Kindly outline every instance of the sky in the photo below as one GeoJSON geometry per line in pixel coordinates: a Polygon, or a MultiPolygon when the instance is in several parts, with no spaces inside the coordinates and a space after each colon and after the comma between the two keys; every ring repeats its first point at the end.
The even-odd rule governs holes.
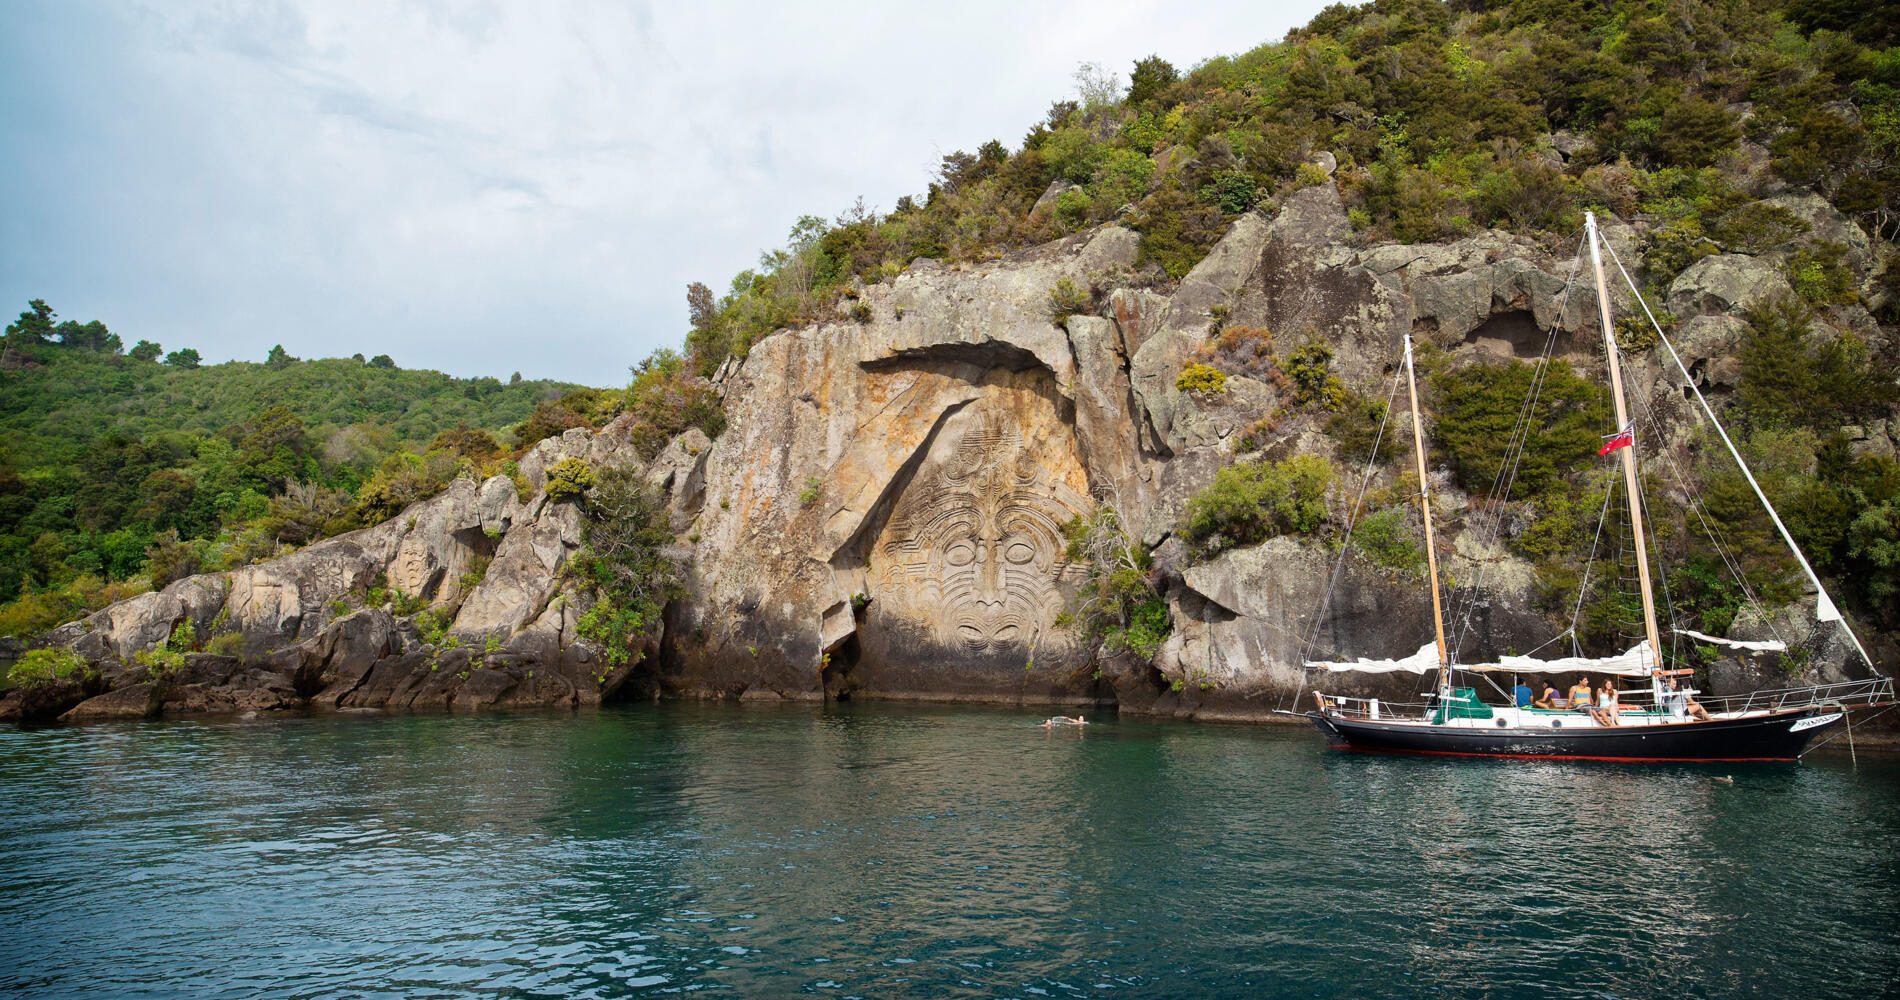
{"type": "Polygon", "coordinates": [[[262,360],[273,343],[300,357],[390,354],[399,365],[473,376],[552,378],[601,386],[624,385],[628,365],[684,339],[687,283],[702,280],[717,292],[784,238],[800,214],[836,216],[860,198],[880,212],[927,187],[942,155],[996,138],[1014,150],[1052,101],[1073,96],[1077,66],[1094,62],[1125,77],[1134,60],[1157,53],[1180,68],[1280,39],[1324,4],[1213,1],[1186,7],[1115,0],[861,4],[427,0],[177,0],[165,3],[9,0],[0,7],[0,308],[7,318],[42,297],[65,319],[103,321],[129,346],[142,339],[199,350],[206,361],[262,360]]]}

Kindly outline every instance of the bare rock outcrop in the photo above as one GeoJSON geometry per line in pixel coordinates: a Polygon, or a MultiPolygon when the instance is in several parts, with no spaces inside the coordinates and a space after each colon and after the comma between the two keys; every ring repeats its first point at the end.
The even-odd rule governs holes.
{"type": "MultiPolygon", "coordinates": [[[[1195,564],[1175,537],[1187,501],[1246,448],[1270,458],[1338,448],[1306,415],[1262,442],[1248,429],[1264,415],[1295,410],[1282,380],[1235,373],[1218,393],[1182,391],[1177,380],[1223,326],[1265,329],[1278,353],[1317,340],[1332,351],[1331,372],[1355,393],[1382,398],[1407,333],[1470,361],[1540,356],[1552,336],[1557,354],[1588,358],[1600,347],[1593,288],[1564,292],[1574,264],[1523,238],[1489,231],[1437,246],[1362,245],[1331,183],[1289,193],[1274,211],[1242,214],[1204,260],[1171,287],[1140,267],[1140,236],[1113,224],[983,263],[916,262],[892,281],[858,289],[853,317],[776,331],[717,372],[727,428],[716,441],[689,430],[649,457],[635,452],[632,417],[544,439],[518,460],[527,498],[510,478],[458,482],[393,519],[252,567],[190,578],[100,611],[47,637],[103,666],[96,683],[39,696],[35,711],[88,718],[293,708],[470,710],[591,704],[614,696],[813,700],[829,696],[1115,703],[1128,710],[1258,718],[1301,689],[1313,651],[1346,657],[1406,654],[1430,638],[1429,595],[1415,573],[1379,569],[1310,541],[1281,537],[1195,564]],[[547,469],[568,458],[633,468],[663,495],[686,585],[633,661],[615,663],[578,633],[591,596],[565,573],[587,537],[583,511],[545,496],[547,469]],[[1094,649],[1060,619],[1086,574],[1069,556],[1063,526],[1099,503],[1113,504],[1132,533],[1152,548],[1175,629],[1151,663],[1094,649]],[[201,644],[235,633],[240,655],[193,654],[175,676],[127,665],[189,624],[201,644]],[[1057,314],[1050,293],[1065,281],[1089,295],[1080,313],[1057,314]],[[368,607],[372,591],[403,596],[368,607]]],[[[1462,656],[1528,651],[1555,631],[1531,597],[1532,567],[1450,522],[1438,553],[1459,587],[1448,596],[1462,656]]],[[[1742,309],[1789,287],[1778,263],[1742,254],[1699,260],[1670,286],[1686,360],[1704,389],[1732,386],[1742,309]]],[[[1632,375],[1660,420],[1689,428],[1688,404],[1651,371],[1632,375]]],[[[1605,232],[1626,263],[1639,268],[1634,228],[1610,219],[1605,232]]],[[[1792,194],[1782,200],[1819,231],[1833,222],[1792,194]]],[[[1384,698],[1389,682],[1347,679],[1384,698]]],[[[17,692],[0,712],[28,710],[17,692]]]]}

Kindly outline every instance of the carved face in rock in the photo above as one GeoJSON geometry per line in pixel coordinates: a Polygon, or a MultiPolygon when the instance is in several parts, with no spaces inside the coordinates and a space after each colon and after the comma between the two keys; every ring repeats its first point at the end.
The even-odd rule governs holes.
{"type": "Polygon", "coordinates": [[[909,631],[926,633],[941,643],[972,653],[996,652],[1015,647],[1028,648],[1041,632],[1051,627],[1064,599],[1057,583],[1064,568],[1061,524],[1077,513],[1075,500],[1026,452],[1020,434],[993,420],[969,434],[938,465],[922,469],[899,503],[878,553],[879,598],[889,612],[908,620],[909,631]]]}

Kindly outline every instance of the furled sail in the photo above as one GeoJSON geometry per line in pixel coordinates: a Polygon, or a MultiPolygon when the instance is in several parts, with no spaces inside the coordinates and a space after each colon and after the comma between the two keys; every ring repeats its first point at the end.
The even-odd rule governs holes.
{"type": "Polygon", "coordinates": [[[1679,634],[1710,643],[1753,652],[1781,652],[1787,649],[1786,644],[1778,640],[1756,641],[1739,640],[1713,636],[1691,630],[1678,628],[1674,630],[1679,634]]]}
{"type": "MultiPolygon", "coordinates": [[[[1568,657],[1546,660],[1528,656],[1502,656],[1496,663],[1456,664],[1453,669],[1460,671],[1522,673],[1604,673],[1625,676],[1648,676],[1652,659],[1645,644],[1639,644],[1622,654],[1610,657],[1568,657]]],[[[1307,661],[1307,665],[1337,672],[1352,671],[1371,673],[1407,672],[1421,675],[1439,670],[1436,644],[1424,645],[1411,656],[1398,659],[1359,659],[1351,661],[1307,661]]]]}

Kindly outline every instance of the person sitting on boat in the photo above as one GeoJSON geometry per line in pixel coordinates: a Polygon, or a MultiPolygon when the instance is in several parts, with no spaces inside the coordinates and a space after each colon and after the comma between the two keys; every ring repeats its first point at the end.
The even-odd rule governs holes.
{"type": "Polygon", "coordinates": [[[1598,690],[1595,709],[1592,714],[1597,718],[1600,724],[1607,726],[1620,726],[1618,693],[1611,678],[1606,676],[1598,690]]]}
{"type": "Polygon", "coordinates": [[[1672,714],[1681,717],[1689,717],[1705,722],[1712,721],[1707,711],[1689,695],[1687,691],[1680,687],[1672,676],[1667,682],[1665,697],[1672,714]]]}
{"type": "Polygon", "coordinates": [[[1570,689],[1568,693],[1569,709],[1594,715],[1592,708],[1592,692],[1586,677],[1579,679],[1570,689]]]}
{"type": "Polygon", "coordinates": [[[1532,702],[1532,707],[1545,710],[1559,710],[1568,708],[1568,701],[1553,685],[1547,681],[1543,685],[1543,694],[1532,702]]]}
{"type": "Polygon", "coordinates": [[[1514,688],[1515,701],[1517,708],[1530,708],[1533,703],[1534,692],[1528,682],[1520,681],[1514,688]]]}

